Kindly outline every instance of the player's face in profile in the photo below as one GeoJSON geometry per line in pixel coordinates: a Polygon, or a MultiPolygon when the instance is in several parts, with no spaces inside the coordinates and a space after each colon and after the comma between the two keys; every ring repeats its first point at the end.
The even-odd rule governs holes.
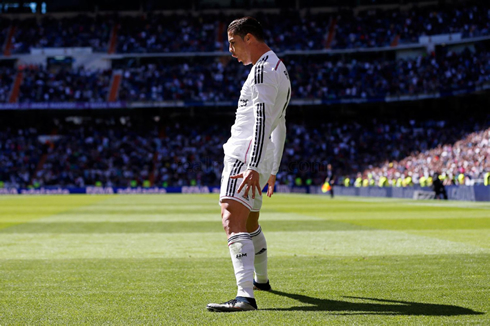
{"type": "Polygon", "coordinates": [[[250,55],[248,49],[248,45],[246,41],[241,37],[238,35],[234,35],[228,32],[229,51],[232,55],[232,56],[245,65],[251,64],[250,55]]]}

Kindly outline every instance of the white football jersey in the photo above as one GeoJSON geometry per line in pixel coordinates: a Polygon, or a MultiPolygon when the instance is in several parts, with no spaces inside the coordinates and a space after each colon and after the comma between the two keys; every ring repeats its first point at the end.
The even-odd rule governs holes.
{"type": "Polygon", "coordinates": [[[248,169],[256,170],[260,173],[270,173],[275,175],[278,171],[283,152],[286,133],[286,127],[285,123],[286,109],[289,103],[291,95],[291,86],[288,73],[284,64],[273,51],[268,51],[257,61],[251,70],[241,90],[235,122],[231,129],[231,136],[223,146],[225,155],[239,160],[245,163],[248,169]]]}

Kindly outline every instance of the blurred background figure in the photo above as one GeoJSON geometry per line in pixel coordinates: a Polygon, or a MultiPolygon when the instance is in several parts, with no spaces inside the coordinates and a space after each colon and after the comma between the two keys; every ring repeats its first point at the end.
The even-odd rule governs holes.
{"type": "Polygon", "coordinates": [[[438,199],[442,199],[447,200],[448,198],[445,187],[440,178],[439,179],[439,174],[435,173],[433,176],[433,183],[432,188],[436,195],[435,198],[438,199]]]}

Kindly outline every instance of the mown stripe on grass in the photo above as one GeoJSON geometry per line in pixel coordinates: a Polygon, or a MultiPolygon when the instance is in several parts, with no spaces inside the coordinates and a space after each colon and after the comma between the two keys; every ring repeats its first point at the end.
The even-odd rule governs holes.
{"type": "Polygon", "coordinates": [[[279,206],[265,206],[263,210],[264,217],[269,211],[276,212],[291,213],[323,218],[348,220],[353,219],[380,219],[384,218],[391,219],[418,218],[422,219],[435,218],[457,218],[488,217],[488,211],[484,209],[476,209],[453,207],[438,207],[426,206],[406,205],[400,204],[396,206],[382,203],[375,203],[378,205],[364,205],[365,203],[344,202],[343,205],[327,205],[324,203],[309,205],[296,205],[282,204],[279,206]]]}
{"type": "Polygon", "coordinates": [[[14,197],[7,200],[3,200],[0,206],[0,229],[7,228],[41,218],[71,211],[82,207],[101,203],[110,198],[109,196],[101,196],[71,195],[69,196],[33,196],[35,197],[24,196],[14,197]]]}
{"type": "Polygon", "coordinates": [[[405,231],[411,234],[419,235],[458,242],[465,243],[472,245],[477,246],[484,248],[490,248],[490,233],[488,229],[468,229],[466,230],[417,230],[405,231]]]}
{"type": "MultiPolygon", "coordinates": [[[[179,222],[183,221],[188,222],[195,222],[199,221],[204,222],[221,222],[220,211],[216,211],[210,214],[206,213],[190,213],[168,214],[146,214],[142,215],[136,214],[118,214],[89,213],[71,214],[60,213],[56,215],[38,219],[35,221],[36,223],[57,222],[164,222],[179,222]]],[[[266,221],[271,221],[275,220],[279,221],[292,220],[319,220],[322,218],[308,216],[304,216],[296,214],[276,213],[269,212],[260,219],[266,221]]],[[[17,221],[13,218],[11,219],[4,219],[3,222],[13,222],[17,221]]]]}
{"type": "MultiPolygon", "coordinates": [[[[0,230],[0,233],[17,233],[21,234],[32,233],[70,234],[79,233],[105,234],[110,233],[178,233],[201,232],[222,232],[221,220],[217,220],[213,222],[207,221],[182,221],[178,222],[174,221],[130,222],[33,222],[16,225],[0,230]]],[[[268,232],[283,231],[334,231],[361,230],[370,229],[370,227],[346,223],[340,221],[320,220],[303,220],[297,221],[287,220],[285,221],[262,221],[261,223],[263,230],[268,232]]]]}
{"type": "Polygon", "coordinates": [[[270,266],[270,275],[275,292],[261,292],[256,294],[260,311],[234,315],[208,313],[204,307],[209,302],[219,300],[224,301],[236,288],[229,257],[213,259],[168,259],[74,260],[10,260],[0,265],[0,308],[0,322],[7,325],[30,324],[85,324],[216,325],[245,324],[280,325],[344,325],[359,324],[363,325],[450,324],[458,323],[483,325],[488,324],[489,297],[489,276],[490,260],[488,255],[447,255],[429,259],[425,256],[399,256],[364,259],[348,257],[297,257],[276,258],[270,266]]]}
{"type": "Polygon", "coordinates": [[[314,232],[306,231],[291,233],[293,232],[272,232],[267,234],[267,238],[269,247],[269,252],[280,256],[289,254],[313,256],[321,256],[325,255],[334,256],[351,256],[409,255],[424,254],[429,255],[470,253],[488,253],[490,249],[475,245],[426,236],[397,231],[381,230],[376,230],[364,231],[360,230],[358,231],[330,231],[314,232]],[[293,248],[289,243],[291,236],[295,238],[295,244],[293,248]]]}
{"type": "MultiPolygon", "coordinates": [[[[211,233],[157,233],[59,234],[44,233],[34,234],[1,234],[0,239],[0,259],[56,259],[79,258],[153,258],[230,257],[226,242],[226,236],[223,231],[211,233]]],[[[283,232],[267,232],[268,250],[270,257],[277,256],[352,256],[419,255],[463,254],[490,253],[490,248],[484,248],[474,245],[395,231],[385,231],[379,230],[367,231],[358,230],[354,231],[319,231],[283,232]]]]}
{"type": "Polygon", "coordinates": [[[486,229],[490,229],[490,218],[429,218],[431,219],[415,218],[411,219],[407,218],[401,219],[374,219],[352,220],[342,220],[345,222],[361,226],[370,227],[378,229],[395,230],[443,230],[486,229]]]}
{"type": "MultiPolygon", "coordinates": [[[[200,232],[221,232],[221,223],[218,219],[214,221],[153,221],[139,222],[135,221],[123,222],[82,222],[78,221],[68,222],[51,222],[47,221],[39,222],[31,222],[19,224],[14,222],[0,223],[0,233],[48,233],[57,234],[92,233],[96,234],[117,233],[177,233],[200,232]]],[[[288,231],[311,231],[315,232],[328,231],[373,230],[473,230],[490,229],[490,219],[483,218],[447,219],[401,219],[391,220],[385,219],[367,220],[344,220],[340,221],[312,219],[260,221],[263,228],[266,232],[288,231]]]]}

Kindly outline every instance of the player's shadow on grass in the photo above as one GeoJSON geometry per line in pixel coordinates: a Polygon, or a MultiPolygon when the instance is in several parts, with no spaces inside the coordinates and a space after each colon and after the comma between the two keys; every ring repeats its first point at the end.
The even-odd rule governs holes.
{"type": "Polygon", "coordinates": [[[315,298],[303,295],[272,290],[271,293],[297,300],[311,306],[306,306],[272,309],[261,309],[264,310],[292,311],[313,311],[338,312],[339,315],[362,315],[366,314],[401,315],[447,316],[468,315],[479,315],[484,313],[475,311],[471,309],[458,306],[437,304],[423,303],[404,301],[389,300],[373,298],[355,297],[344,297],[357,300],[370,301],[374,301],[374,303],[364,302],[354,302],[315,298]]]}

